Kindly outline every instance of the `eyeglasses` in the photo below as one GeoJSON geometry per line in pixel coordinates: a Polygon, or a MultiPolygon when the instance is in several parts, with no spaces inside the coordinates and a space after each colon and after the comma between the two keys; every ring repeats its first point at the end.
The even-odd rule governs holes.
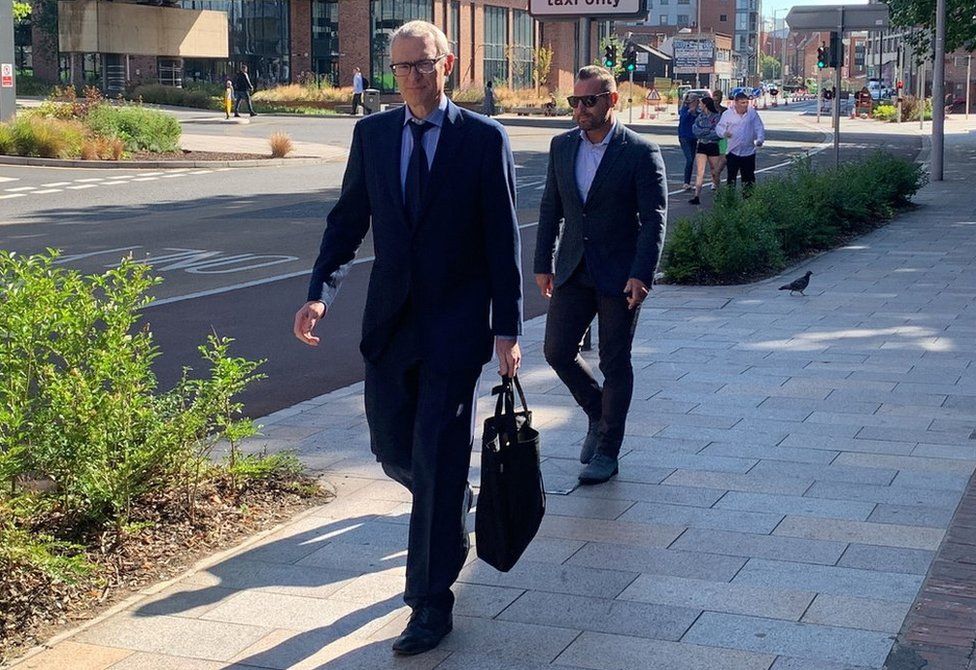
{"type": "Polygon", "coordinates": [[[611,95],[611,92],[604,92],[595,95],[577,96],[568,96],[567,100],[571,108],[576,108],[581,101],[586,108],[591,108],[595,106],[599,98],[603,96],[607,96],[611,95]]]}
{"type": "Polygon", "coordinates": [[[433,74],[436,70],[436,64],[447,56],[447,54],[443,54],[434,59],[425,59],[413,62],[392,63],[390,67],[396,77],[404,77],[408,76],[413,68],[417,69],[418,73],[425,75],[433,74]]]}

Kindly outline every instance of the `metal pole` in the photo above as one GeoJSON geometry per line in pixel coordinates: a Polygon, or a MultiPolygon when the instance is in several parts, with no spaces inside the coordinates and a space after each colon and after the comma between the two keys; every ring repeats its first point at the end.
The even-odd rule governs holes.
{"type": "MultiPolygon", "coordinates": [[[[834,77],[835,82],[834,105],[833,111],[834,123],[834,149],[835,165],[839,167],[840,159],[840,115],[841,93],[841,79],[840,54],[834,55],[832,53],[831,58],[836,60],[837,65],[834,77]]],[[[838,26],[839,40],[842,44],[844,27],[844,7],[838,7],[838,26]]]]}
{"type": "Polygon", "coordinates": [[[822,86],[822,69],[818,67],[818,78],[817,87],[818,91],[817,96],[817,123],[819,124],[821,121],[821,110],[823,97],[822,86]]]}
{"type": "Polygon", "coordinates": [[[2,71],[3,79],[0,83],[0,121],[5,122],[14,120],[16,107],[16,92],[15,85],[13,24],[12,3],[6,0],[0,0],[0,67],[2,71]]]}
{"type": "Polygon", "coordinates": [[[967,57],[966,93],[966,105],[965,118],[969,120],[970,106],[971,82],[971,76],[972,56],[970,53],[967,57]]]}
{"type": "Polygon", "coordinates": [[[588,18],[582,18],[580,29],[580,51],[582,66],[586,66],[592,64],[591,38],[592,19],[588,18]]]}
{"type": "Polygon", "coordinates": [[[629,119],[628,123],[631,124],[633,123],[633,94],[634,76],[634,72],[630,70],[629,75],[629,96],[628,100],[629,104],[629,119]]]}
{"type": "Polygon", "coordinates": [[[945,72],[945,15],[946,11],[945,0],[936,0],[936,21],[935,48],[933,68],[933,111],[931,177],[932,181],[942,181],[944,166],[945,92],[944,78],[945,72]]]}
{"type": "Polygon", "coordinates": [[[925,99],[924,95],[925,89],[925,62],[924,60],[919,64],[918,71],[918,93],[917,102],[919,117],[920,129],[924,129],[924,105],[925,99]]]}

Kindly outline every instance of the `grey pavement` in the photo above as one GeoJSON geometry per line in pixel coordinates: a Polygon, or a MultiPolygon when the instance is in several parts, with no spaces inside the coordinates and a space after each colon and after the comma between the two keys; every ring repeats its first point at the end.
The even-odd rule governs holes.
{"type": "MultiPolygon", "coordinates": [[[[645,304],[634,344],[637,386],[617,479],[601,486],[575,489],[576,454],[587,423],[541,356],[544,316],[526,323],[522,379],[542,437],[549,508],[539,535],[515,570],[502,575],[470,555],[457,586],[455,630],[436,651],[410,659],[393,658],[388,646],[406,622],[402,591],[409,496],[386,479],[369,452],[360,383],[270,414],[248,449],[294,450],[335,489],[336,499],[198,565],[182,577],[146,590],[80,629],[61,635],[19,668],[143,669],[315,668],[646,669],[864,670],[881,668],[976,464],[973,412],[976,402],[976,135],[957,132],[948,139],[946,181],[925,187],[910,210],[889,225],[759,284],[722,287],[658,286],[645,304]],[[775,288],[808,268],[814,272],[807,297],[789,295],[775,288]]],[[[479,411],[486,416],[494,371],[486,365],[479,411]]],[[[472,459],[472,482],[479,484],[479,452],[472,459]]]]}

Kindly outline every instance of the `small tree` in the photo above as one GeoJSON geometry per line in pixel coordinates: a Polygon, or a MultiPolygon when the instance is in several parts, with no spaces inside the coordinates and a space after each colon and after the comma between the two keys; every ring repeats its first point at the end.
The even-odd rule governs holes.
{"type": "Polygon", "coordinates": [[[551,46],[541,46],[535,50],[535,57],[534,72],[538,88],[540,88],[546,85],[549,79],[554,53],[554,51],[551,46]]]}
{"type": "Polygon", "coordinates": [[[13,19],[15,23],[23,21],[30,17],[31,13],[31,5],[26,2],[21,2],[17,0],[13,0],[13,19]]]}
{"type": "Polygon", "coordinates": [[[776,58],[767,54],[763,54],[761,64],[762,75],[765,80],[771,80],[779,77],[782,69],[780,61],[776,58]]]}

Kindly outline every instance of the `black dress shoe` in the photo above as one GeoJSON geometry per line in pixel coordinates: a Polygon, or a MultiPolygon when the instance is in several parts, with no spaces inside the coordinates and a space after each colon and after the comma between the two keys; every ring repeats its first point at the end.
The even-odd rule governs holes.
{"type": "Polygon", "coordinates": [[[443,610],[427,606],[422,606],[413,610],[408,624],[404,631],[394,642],[392,647],[394,652],[400,655],[413,655],[423,653],[437,647],[441,641],[453,628],[452,614],[450,610],[443,610]]]}
{"type": "Polygon", "coordinates": [[[589,422],[588,431],[581,447],[580,458],[580,462],[587,465],[592,459],[596,451],[598,440],[598,432],[599,420],[595,421],[591,419],[589,422]]]}
{"type": "Polygon", "coordinates": [[[579,476],[579,482],[583,485],[590,485],[603,483],[607,481],[618,473],[618,462],[616,458],[605,454],[597,453],[587,465],[582,470],[579,476]]]}

